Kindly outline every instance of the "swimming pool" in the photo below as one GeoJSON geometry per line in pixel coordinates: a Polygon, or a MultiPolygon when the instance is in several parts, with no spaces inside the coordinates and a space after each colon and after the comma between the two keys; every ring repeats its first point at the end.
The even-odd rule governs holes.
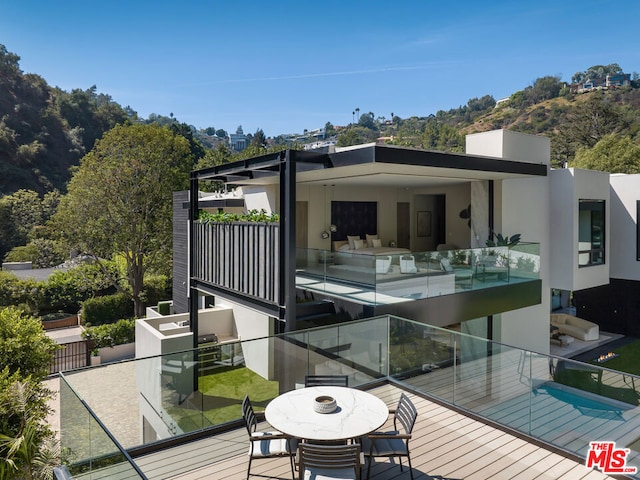
{"type": "Polygon", "coordinates": [[[617,419],[624,420],[623,413],[634,408],[633,405],[616,400],[554,382],[549,381],[532,388],[534,395],[538,395],[543,392],[562,402],[571,405],[583,415],[595,416],[602,417],[605,413],[613,414],[617,419]]]}

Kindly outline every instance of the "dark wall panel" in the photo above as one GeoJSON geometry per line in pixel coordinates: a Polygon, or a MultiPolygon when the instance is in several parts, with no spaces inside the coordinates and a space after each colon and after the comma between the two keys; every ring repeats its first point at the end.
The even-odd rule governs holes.
{"type": "Polygon", "coordinates": [[[188,313],[188,308],[187,286],[188,276],[188,267],[187,263],[188,257],[188,218],[189,214],[188,191],[183,191],[179,192],[174,192],[173,199],[173,285],[172,292],[174,313],[188,313]]]}
{"type": "Polygon", "coordinates": [[[377,234],[377,202],[331,201],[331,223],[337,227],[337,231],[332,234],[332,240],[336,241],[343,240],[347,240],[347,235],[352,236],[359,235],[363,240],[367,234],[377,234]]]}
{"type": "Polygon", "coordinates": [[[598,324],[601,330],[640,338],[640,282],[620,279],[611,279],[609,285],[577,291],[573,294],[576,315],[580,317],[598,324]]]}

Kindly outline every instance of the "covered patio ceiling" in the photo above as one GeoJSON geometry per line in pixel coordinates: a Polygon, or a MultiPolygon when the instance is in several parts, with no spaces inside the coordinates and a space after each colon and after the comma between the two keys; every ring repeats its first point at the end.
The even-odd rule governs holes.
{"type": "MultiPolygon", "coordinates": [[[[498,180],[547,175],[548,165],[482,156],[439,152],[392,146],[371,144],[353,147],[331,153],[315,151],[289,151],[289,157],[296,163],[296,184],[401,187],[405,188],[459,184],[474,181],[498,180]]],[[[218,180],[230,185],[271,185],[279,183],[279,168],[287,159],[285,152],[273,154],[193,172],[191,177],[201,180],[218,180]]]]}

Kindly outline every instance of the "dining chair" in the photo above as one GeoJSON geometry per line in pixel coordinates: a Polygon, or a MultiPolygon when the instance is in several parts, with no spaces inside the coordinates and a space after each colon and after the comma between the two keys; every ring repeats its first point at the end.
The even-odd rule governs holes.
{"type": "Polygon", "coordinates": [[[360,444],[324,445],[320,445],[309,443],[300,443],[298,449],[299,480],[321,479],[326,480],[359,480],[362,462],[360,444]]]}
{"type": "Polygon", "coordinates": [[[337,386],[348,387],[348,375],[305,375],[305,387],[322,386],[337,386]]]}
{"type": "Polygon", "coordinates": [[[288,436],[278,431],[257,431],[257,419],[250,400],[247,394],[243,400],[242,405],[242,414],[249,436],[250,445],[249,450],[249,462],[247,472],[247,480],[249,479],[252,460],[257,459],[288,456],[290,460],[292,476],[295,480],[294,458],[298,441],[294,438],[288,436]]]}
{"type": "Polygon", "coordinates": [[[386,432],[373,432],[362,439],[362,449],[364,456],[368,458],[367,480],[369,478],[372,464],[374,457],[395,457],[399,459],[400,467],[402,472],[403,467],[401,458],[406,456],[409,467],[410,477],[413,480],[413,473],[411,465],[409,446],[409,442],[413,428],[417,418],[417,410],[407,395],[402,393],[398,404],[393,414],[393,420],[394,430],[386,432]]]}

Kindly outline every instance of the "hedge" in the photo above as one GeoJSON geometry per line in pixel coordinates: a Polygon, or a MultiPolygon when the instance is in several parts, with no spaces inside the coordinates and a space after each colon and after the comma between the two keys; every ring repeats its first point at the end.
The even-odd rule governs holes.
{"type": "Polygon", "coordinates": [[[124,318],[131,318],[134,314],[134,305],[130,296],[124,293],[115,293],[117,294],[87,299],[82,304],[82,318],[85,324],[89,324],[95,326],[109,323],[113,323],[124,318]]]}
{"type": "Polygon", "coordinates": [[[114,323],[88,327],[82,334],[83,338],[94,339],[94,348],[112,347],[116,345],[131,343],[135,342],[135,319],[122,319],[114,323]]]}

